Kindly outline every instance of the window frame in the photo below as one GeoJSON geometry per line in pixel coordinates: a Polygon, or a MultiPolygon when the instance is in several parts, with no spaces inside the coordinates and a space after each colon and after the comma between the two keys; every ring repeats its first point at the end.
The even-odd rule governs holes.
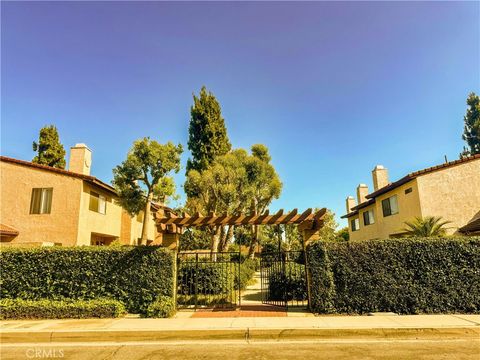
{"type": "Polygon", "coordinates": [[[360,228],[360,222],[359,217],[355,218],[350,221],[350,227],[352,232],[358,231],[360,228]]]}
{"type": "Polygon", "coordinates": [[[91,190],[89,194],[89,210],[103,215],[106,215],[107,205],[107,198],[103,195],[94,191],[91,190]],[[103,210],[102,207],[102,203],[103,205],[103,210]]]}
{"type": "Polygon", "coordinates": [[[363,213],[363,218],[364,226],[368,226],[373,224],[375,223],[374,210],[372,209],[370,209],[364,212],[363,213]]]}
{"type": "Polygon", "coordinates": [[[393,195],[381,201],[383,217],[386,217],[398,214],[399,212],[398,202],[398,198],[397,195],[393,195]],[[395,204],[394,205],[394,206],[391,205],[395,204]]]}
{"type": "Polygon", "coordinates": [[[39,188],[32,188],[31,197],[30,210],[29,215],[44,215],[51,214],[53,199],[53,187],[43,187],[39,188]],[[38,204],[35,203],[38,201],[34,201],[36,191],[40,193],[40,196],[38,204]],[[38,205],[38,209],[34,208],[38,205]]]}

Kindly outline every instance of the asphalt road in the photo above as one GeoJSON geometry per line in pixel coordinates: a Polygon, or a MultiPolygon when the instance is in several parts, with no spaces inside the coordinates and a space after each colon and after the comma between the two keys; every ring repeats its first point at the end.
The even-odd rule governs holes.
{"type": "Polygon", "coordinates": [[[109,344],[101,343],[59,344],[54,346],[43,344],[1,345],[1,360],[40,359],[119,359],[123,360],[152,359],[205,359],[240,360],[273,359],[277,360],[288,359],[411,359],[419,360],[424,359],[480,359],[480,339],[477,341],[457,339],[458,340],[378,340],[332,341],[262,342],[228,341],[161,343],[141,343],[109,344]]]}

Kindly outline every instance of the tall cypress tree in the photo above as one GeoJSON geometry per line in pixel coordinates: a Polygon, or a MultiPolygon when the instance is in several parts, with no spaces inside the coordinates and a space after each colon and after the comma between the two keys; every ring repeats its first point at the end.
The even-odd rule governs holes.
{"type": "Polygon", "coordinates": [[[472,92],[467,99],[467,104],[469,107],[464,118],[464,132],[461,138],[466,141],[469,148],[464,147],[464,150],[460,157],[472,155],[480,154],[480,97],[472,92]]]}
{"type": "Polygon", "coordinates": [[[32,162],[57,168],[64,169],[66,164],[65,159],[66,151],[60,141],[57,128],[53,125],[43,127],[40,131],[38,144],[37,142],[33,142],[33,151],[37,152],[37,155],[33,158],[32,162]]]}
{"type": "Polygon", "coordinates": [[[194,93],[193,97],[194,103],[191,109],[191,116],[189,128],[189,136],[188,147],[192,154],[192,158],[188,159],[186,169],[187,173],[192,169],[200,172],[206,169],[213,161],[216,157],[227,154],[231,149],[231,145],[229,141],[223,117],[222,117],[220,105],[215,96],[203,86],[198,97],[194,93]]]}

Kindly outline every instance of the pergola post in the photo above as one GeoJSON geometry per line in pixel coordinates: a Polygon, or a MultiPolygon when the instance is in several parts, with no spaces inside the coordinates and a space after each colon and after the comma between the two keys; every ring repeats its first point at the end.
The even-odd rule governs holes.
{"type": "Polygon", "coordinates": [[[320,233],[319,231],[323,225],[323,221],[319,220],[312,220],[311,224],[299,225],[299,230],[302,230],[302,242],[303,250],[305,258],[305,268],[307,291],[308,304],[308,308],[311,312],[312,304],[312,290],[311,292],[312,277],[309,259],[308,252],[308,245],[313,241],[320,239],[320,233]]]}

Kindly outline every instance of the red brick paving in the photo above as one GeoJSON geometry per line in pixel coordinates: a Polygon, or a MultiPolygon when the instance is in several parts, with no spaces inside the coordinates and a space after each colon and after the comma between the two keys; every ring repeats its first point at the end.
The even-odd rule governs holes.
{"type": "Polygon", "coordinates": [[[252,306],[243,306],[239,309],[201,309],[196,311],[192,316],[192,318],[223,318],[227,317],[231,318],[244,317],[286,317],[287,313],[285,308],[265,305],[254,305],[252,306]]]}

